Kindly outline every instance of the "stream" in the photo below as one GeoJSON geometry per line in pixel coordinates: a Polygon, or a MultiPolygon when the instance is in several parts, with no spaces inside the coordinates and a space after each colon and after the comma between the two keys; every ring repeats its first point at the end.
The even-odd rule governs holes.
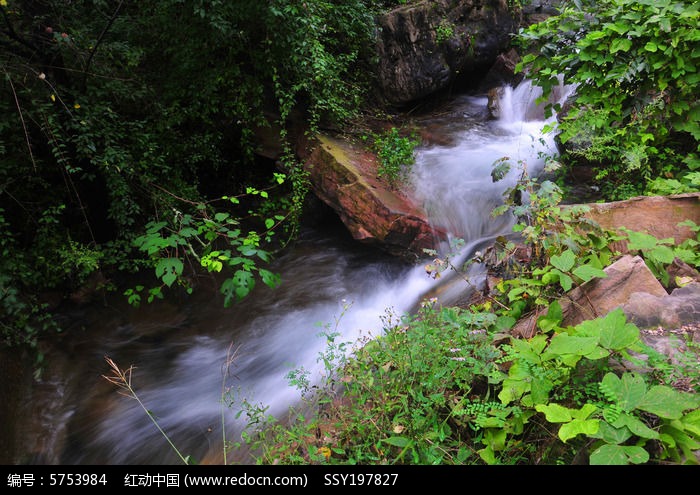
{"type": "MultiPolygon", "coordinates": [[[[134,366],[131,376],[134,391],[180,451],[203,464],[223,463],[223,439],[239,440],[244,418],[236,416],[242,399],[268,408],[266,414],[281,416],[300,399],[300,392],[288,383],[287,373],[304,368],[314,382],[322,379],[324,369],[318,358],[328,344],[323,330],[337,332],[340,340],[349,342],[380,335],[386,313],[398,315],[411,311],[439,282],[427,275],[423,266],[408,266],[353,241],[340,223],[321,228],[305,227],[296,245],[277,259],[272,269],[283,277],[280,288],[257,287],[244,302],[225,309],[213,283],[198,289],[188,299],[160,301],[132,309],[119,294],[59,317],[66,331],[50,351],[46,370],[39,380],[26,380],[21,390],[13,432],[14,464],[110,465],[155,465],[182,462],[138,402],[125,396],[102,376],[111,373],[105,357],[110,357],[122,370],[134,366]]],[[[420,146],[410,181],[411,192],[423,203],[432,223],[465,242],[459,256],[464,258],[499,235],[511,233],[511,216],[491,217],[491,210],[502,202],[504,189],[513,186],[521,174],[516,166],[504,180],[494,183],[491,178],[492,163],[507,156],[512,164],[525,163],[529,174],[536,176],[544,165],[541,153],[555,154],[554,136],[540,134],[545,118],[533,110],[536,94],[526,82],[514,89],[504,88],[499,119],[489,119],[486,95],[464,95],[454,98],[448,115],[420,122],[449,144],[420,146]]],[[[441,302],[448,303],[468,290],[466,284],[440,292],[441,302]]],[[[240,463],[252,462],[243,452],[229,452],[225,461],[240,463]]]]}

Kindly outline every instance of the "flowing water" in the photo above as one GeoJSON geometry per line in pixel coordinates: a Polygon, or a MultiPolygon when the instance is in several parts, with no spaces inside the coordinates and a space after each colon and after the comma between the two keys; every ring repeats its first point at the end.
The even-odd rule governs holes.
{"type": "MultiPolygon", "coordinates": [[[[68,331],[50,352],[51,361],[44,375],[23,395],[16,419],[15,464],[169,464],[181,461],[137,401],[124,397],[102,376],[111,373],[104,357],[112,358],[122,369],[133,365],[132,384],[139,397],[180,451],[203,463],[223,463],[223,435],[234,442],[240,434],[243,419],[237,417],[239,401],[230,407],[221,400],[224,396],[270,407],[265,413],[280,417],[300,399],[300,392],[288,384],[287,373],[302,368],[310,372],[311,380],[319,380],[324,371],[317,357],[328,347],[323,332],[339,332],[338,341],[352,342],[381,334],[386,314],[400,315],[410,311],[438,284],[420,267],[407,266],[356,244],[343,230],[306,228],[296,246],[274,263],[284,282],[276,291],[260,286],[242,304],[224,309],[214,287],[199,290],[185,301],[168,300],[133,309],[118,297],[61,318],[68,331]]],[[[453,101],[449,117],[422,122],[450,143],[419,148],[409,187],[425,207],[433,223],[464,242],[462,258],[499,235],[510,233],[512,220],[508,215],[492,218],[491,209],[501,203],[503,191],[520,177],[519,165],[526,165],[529,173],[536,176],[543,167],[542,153],[555,154],[553,136],[539,135],[545,120],[532,112],[536,95],[526,83],[517,88],[504,90],[499,120],[489,119],[486,96],[462,96],[453,101]],[[505,180],[494,183],[491,178],[492,163],[506,156],[514,167],[505,180]]],[[[441,293],[445,303],[468,288],[463,286],[441,293]]],[[[231,452],[227,461],[247,462],[242,453],[231,452]]]]}

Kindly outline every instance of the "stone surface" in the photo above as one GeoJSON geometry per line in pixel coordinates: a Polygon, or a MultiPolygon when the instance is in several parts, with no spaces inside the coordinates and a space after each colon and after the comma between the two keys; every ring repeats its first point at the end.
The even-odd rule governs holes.
{"type": "Polygon", "coordinates": [[[402,192],[391,188],[377,177],[376,156],[360,145],[326,135],[319,135],[316,142],[310,146],[304,159],[305,169],[309,172],[313,191],[317,196],[334,209],[355,239],[362,242],[375,245],[390,253],[413,261],[423,255],[423,249],[435,247],[444,234],[435,231],[430,225],[424,211],[402,192]]]}
{"type": "Polygon", "coordinates": [[[431,0],[400,7],[378,18],[377,52],[378,56],[378,77],[382,95],[389,104],[400,106],[444,90],[457,80],[466,81],[476,85],[510,43],[512,33],[516,32],[520,21],[520,10],[510,8],[506,0],[431,0]]]}
{"type": "MultiPolygon", "coordinates": [[[[635,293],[643,293],[650,296],[663,297],[667,295],[666,291],[650,271],[640,256],[625,255],[604,270],[607,275],[605,278],[596,278],[570,291],[560,301],[564,317],[561,326],[574,326],[586,320],[604,316],[617,307],[621,307],[628,303],[635,293]]],[[[539,315],[535,314],[519,320],[512,330],[513,335],[525,338],[531,338],[537,331],[536,321],[539,315]]]]}
{"type": "Polygon", "coordinates": [[[700,283],[694,282],[682,287],[675,289],[669,294],[664,293],[660,295],[641,292],[632,293],[626,302],[620,306],[627,316],[629,321],[641,328],[648,329],[661,327],[672,329],[677,329],[700,321],[700,283]]]}
{"type": "MultiPolygon", "coordinates": [[[[690,227],[677,225],[686,220],[691,220],[696,224],[700,225],[700,193],[689,193],[680,195],[666,196],[641,196],[622,201],[603,203],[587,203],[590,210],[586,215],[605,229],[614,230],[625,227],[631,230],[648,233],[659,239],[673,238],[676,244],[690,238],[696,238],[690,227]]],[[[622,252],[626,252],[626,243],[620,243],[616,246],[622,252]]]]}

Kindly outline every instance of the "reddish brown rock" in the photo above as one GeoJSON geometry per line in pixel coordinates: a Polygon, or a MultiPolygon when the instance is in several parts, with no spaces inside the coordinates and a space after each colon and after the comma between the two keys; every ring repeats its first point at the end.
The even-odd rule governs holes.
{"type": "MultiPolygon", "coordinates": [[[[651,272],[641,257],[637,256],[625,255],[604,270],[607,276],[603,278],[595,278],[584,284],[570,291],[559,301],[562,307],[563,319],[561,326],[574,326],[584,321],[604,316],[617,307],[624,307],[636,293],[643,293],[650,296],[661,297],[667,296],[667,292],[651,272]]],[[[512,330],[513,335],[524,338],[531,338],[537,331],[536,321],[539,315],[531,315],[530,317],[521,319],[512,330]]]]}
{"type": "Polygon", "coordinates": [[[377,165],[375,156],[361,145],[320,134],[304,158],[305,168],[310,174],[313,192],[335,210],[354,238],[365,243],[374,244],[393,254],[412,259],[424,256],[423,249],[432,249],[443,236],[431,227],[423,210],[400,191],[392,189],[377,177],[377,165]]]}
{"type": "MultiPolygon", "coordinates": [[[[606,203],[589,203],[590,210],[586,215],[605,229],[614,230],[624,227],[634,231],[643,232],[652,235],[658,239],[674,238],[676,245],[689,238],[695,238],[695,235],[689,227],[677,225],[686,220],[691,220],[696,224],[700,224],[700,193],[689,193],[680,195],[666,196],[641,196],[622,201],[606,203]]],[[[626,245],[622,243],[617,247],[622,252],[626,252],[626,245]]]]}

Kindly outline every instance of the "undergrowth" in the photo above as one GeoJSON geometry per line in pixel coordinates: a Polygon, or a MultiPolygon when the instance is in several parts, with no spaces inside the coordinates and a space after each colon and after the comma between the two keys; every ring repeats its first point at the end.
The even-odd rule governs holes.
{"type": "MultiPolygon", "coordinates": [[[[343,342],[338,327],[349,303],[334,324],[327,324],[321,334],[328,344],[318,358],[325,371],[319,381],[303,368],[288,373],[289,382],[303,393],[301,403],[292,407],[284,421],[267,414],[268,407],[243,400],[231,405],[249,424],[239,439],[227,443],[229,449],[247,448],[252,464],[457,464],[462,465],[697,464],[700,447],[700,370],[697,365],[700,348],[691,340],[679,341],[673,356],[662,354],[646,344],[638,327],[628,321],[621,308],[571,326],[565,323],[563,305],[575,303],[568,296],[573,289],[607,274],[603,269],[621,255],[612,248],[624,239],[632,253],[639,254],[665,286],[664,270],[676,258],[698,267],[697,246],[700,236],[680,243],[656,239],[628,230],[607,232],[585,216],[585,208],[559,206],[561,195],[556,185],[531,179],[523,170],[522,180],[504,196],[510,200],[493,214],[515,214],[514,239],[501,238],[484,253],[477,253],[462,266],[456,266],[450,256],[430,263],[431,270],[456,270],[465,275],[469,264],[482,262],[490,271],[489,283],[476,291],[469,305],[446,307],[433,298],[424,300],[415,314],[398,314],[386,309],[381,336],[356,342],[343,342]],[[527,317],[534,321],[535,331],[526,337],[513,331],[517,323],[527,317]]],[[[511,164],[496,163],[495,181],[511,164]]],[[[698,226],[686,223],[697,234],[698,226]]]]}

